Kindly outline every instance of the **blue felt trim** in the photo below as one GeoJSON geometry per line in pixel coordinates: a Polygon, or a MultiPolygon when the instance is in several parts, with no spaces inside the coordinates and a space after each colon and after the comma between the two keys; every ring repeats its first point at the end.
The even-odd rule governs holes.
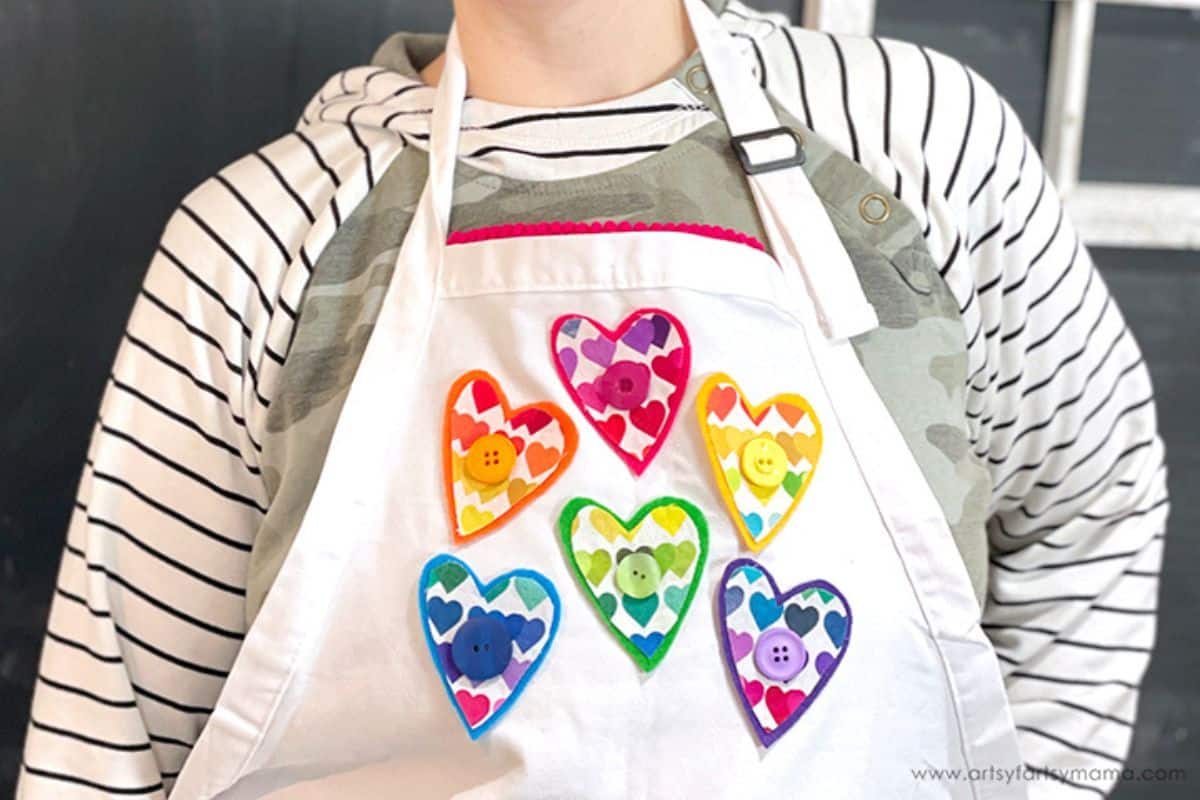
{"type": "Polygon", "coordinates": [[[428,649],[451,705],[472,740],[477,740],[507,713],[517,701],[545,658],[554,642],[560,622],[562,608],[560,598],[553,583],[541,573],[528,569],[517,569],[501,574],[485,585],[465,562],[449,554],[440,554],[427,561],[421,573],[418,589],[419,615],[428,649]],[[479,726],[472,729],[454,695],[454,689],[441,663],[431,629],[426,602],[426,597],[430,574],[437,568],[446,563],[453,563],[463,568],[474,583],[485,604],[488,590],[499,583],[519,577],[527,578],[537,583],[545,590],[554,610],[545,645],[500,708],[479,726]]]}

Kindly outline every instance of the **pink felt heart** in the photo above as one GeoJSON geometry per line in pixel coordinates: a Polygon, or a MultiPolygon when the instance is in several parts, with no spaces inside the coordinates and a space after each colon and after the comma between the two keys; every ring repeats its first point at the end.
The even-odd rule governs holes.
{"type": "MultiPolygon", "coordinates": [[[[785,691],[776,686],[770,686],[767,690],[765,695],[767,707],[777,724],[781,724],[791,716],[803,703],[807,696],[803,691],[797,690],[785,691]]],[[[750,705],[755,705],[756,701],[752,701],[750,705]]],[[[750,699],[749,692],[747,696],[750,699]]]]}
{"type": "Polygon", "coordinates": [[[683,324],[667,311],[647,307],[632,312],[612,330],[585,315],[567,314],[556,319],[550,331],[551,354],[557,371],[569,395],[604,440],[635,474],[641,475],[663,445],[680,408],[691,365],[691,345],[683,324]]]}
{"type": "Polygon", "coordinates": [[[742,676],[742,682],[744,694],[747,700],[751,706],[755,706],[762,700],[764,693],[764,686],[760,681],[754,680],[748,680],[742,676]]]}
{"type": "Polygon", "coordinates": [[[486,695],[473,695],[465,690],[460,690],[455,693],[455,698],[469,725],[473,726],[479,723],[488,713],[490,709],[490,701],[486,695]]]}

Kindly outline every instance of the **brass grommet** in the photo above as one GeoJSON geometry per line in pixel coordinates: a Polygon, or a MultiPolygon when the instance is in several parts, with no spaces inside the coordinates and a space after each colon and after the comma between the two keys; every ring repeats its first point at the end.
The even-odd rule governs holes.
{"type": "Polygon", "coordinates": [[[696,64],[689,69],[685,75],[685,79],[688,86],[693,92],[700,95],[712,93],[713,89],[711,81],[703,64],[696,64]]]}
{"type": "Polygon", "coordinates": [[[890,218],[891,210],[890,203],[883,195],[876,193],[869,193],[862,198],[859,205],[859,214],[867,223],[875,225],[881,224],[890,218]]]}

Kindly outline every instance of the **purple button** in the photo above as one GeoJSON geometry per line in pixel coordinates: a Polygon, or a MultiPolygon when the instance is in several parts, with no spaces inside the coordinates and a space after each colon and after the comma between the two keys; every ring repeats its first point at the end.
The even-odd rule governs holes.
{"type": "Polygon", "coordinates": [[[760,673],[768,679],[781,682],[792,681],[804,668],[808,659],[807,651],[800,637],[788,628],[777,628],[765,632],[758,640],[755,650],[755,663],[760,673]]]}
{"type": "Polygon", "coordinates": [[[596,382],[597,395],[610,406],[620,410],[630,410],[640,407],[648,397],[650,384],[650,369],[644,364],[626,360],[613,363],[596,382]]]}

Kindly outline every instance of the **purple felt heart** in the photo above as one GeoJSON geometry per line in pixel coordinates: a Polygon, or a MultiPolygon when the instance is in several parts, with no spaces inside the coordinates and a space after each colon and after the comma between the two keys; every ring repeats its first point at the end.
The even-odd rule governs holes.
{"type": "Polygon", "coordinates": [[[563,348],[558,353],[558,360],[564,374],[569,378],[573,375],[578,363],[578,357],[575,350],[568,348],[563,348]]]}
{"type": "Polygon", "coordinates": [[[731,656],[735,662],[740,660],[750,653],[754,645],[754,637],[748,633],[740,633],[736,632],[731,629],[727,633],[731,656]]]}
{"type": "Polygon", "coordinates": [[[649,318],[640,318],[620,340],[641,354],[646,354],[655,338],[655,325],[649,318]]]}
{"type": "Polygon", "coordinates": [[[717,613],[723,620],[722,648],[731,681],[755,733],[764,747],[770,747],[798,722],[836,672],[849,646],[852,619],[848,601],[836,587],[823,580],[807,581],[782,592],[768,570],[759,563],[745,558],[732,561],[725,570],[716,593],[717,613]],[[770,647],[787,644],[790,638],[802,652],[817,653],[815,659],[799,660],[791,670],[770,664],[770,647]],[[754,583],[752,603],[728,602],[749,592],[754,583]],[[823,622],[815,625],[813,615],[823,622]]]}
{"type": "Polygon", "coordinates": [[[591,361],[601,366],[608,366],[611,362],[615,349],[615,343],[608,339],[599,337],[586,340],[582,343],[581,348],[583,355],[591,361]]]}
{"type": "Polygon", "coordinates": [[[532,662],[530,661],[521,661],[514,657],[502,673],[503,678],[510,690],[518,684],[532,662]]]}

